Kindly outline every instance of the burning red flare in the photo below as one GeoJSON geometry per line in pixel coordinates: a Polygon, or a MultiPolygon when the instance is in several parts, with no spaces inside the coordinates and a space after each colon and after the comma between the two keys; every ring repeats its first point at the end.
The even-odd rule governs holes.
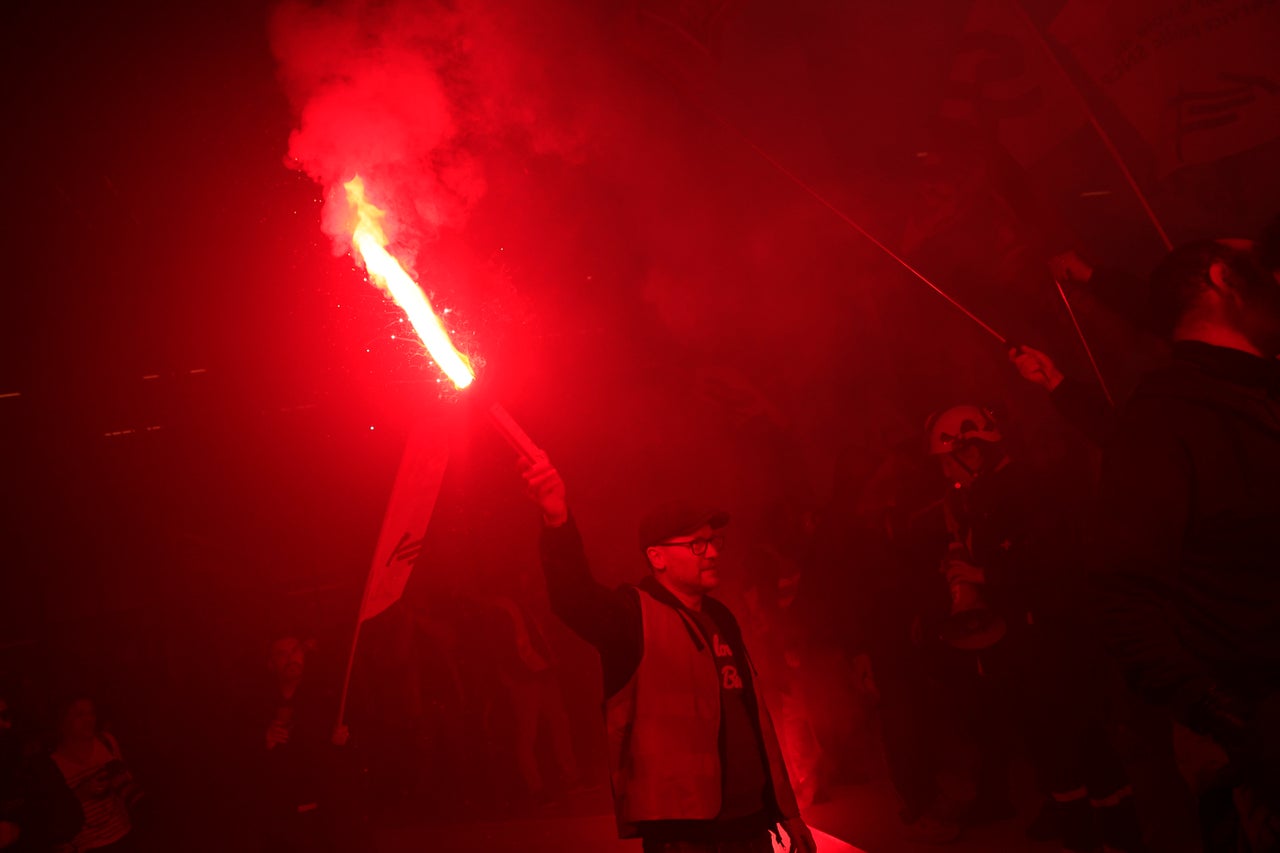
{"type": "Polygon", "coordinates": [[[353,244],[367,271],[375,282],[405,313],[430,355],[458,389],[467,388],[476,377],[467,358],[454,347],[444,326],[434,310],[425,292],[386,249],[387,240],[381,225],[385,213],[366,199],[363,180],[358,175],[344,185],[349,203],[356,216],[353,234],[353,244]]]}

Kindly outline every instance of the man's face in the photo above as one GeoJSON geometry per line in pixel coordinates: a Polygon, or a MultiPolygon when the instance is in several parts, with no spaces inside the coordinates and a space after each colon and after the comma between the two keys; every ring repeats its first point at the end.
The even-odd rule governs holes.
{"type": "Polygon", "coordinates": [[[283,680],[296,680],[302,676],[305,659],[305,649],[303,645],[297,638],[285,637],[273,642],[269,656],[269,669],[283,680]]]}
{"type": "Polygon", "coordinates": [[[1216,240],[1222,251],[1207,272],[1206,287],[1220,291],[1222,318],[1231,328],[1244,335],[1253,346],[1266,356],[1273,356],[1280,352],[1280,278],[1261,264],[1252,241],[1233,239],[1216,240]]]}
{"type": "Polygon", "coordinates": [[[720,582],[717,565],[720,550],[712,538],[721,535],[708,524],[689,534],[672,538],[666,544],[650,547],[646,552],[655,573],[667,584],[690,595],[700,595],[717,587],[720,582]],[[701,555],[694,554],[691,544],[705,542],[706,548],[701,555]]]}

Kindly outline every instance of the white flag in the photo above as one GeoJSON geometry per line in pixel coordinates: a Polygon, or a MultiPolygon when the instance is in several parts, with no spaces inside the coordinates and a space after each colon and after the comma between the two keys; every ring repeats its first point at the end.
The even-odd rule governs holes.
{"type": "Polygon", "coordinates": [[[363,622],[384,611],[402,596],[413,567],[421,551],[449,457],[448,436],[428,422],[416,427],[408,439],[383,522],[360,609],[359,621],[363,622]]]}

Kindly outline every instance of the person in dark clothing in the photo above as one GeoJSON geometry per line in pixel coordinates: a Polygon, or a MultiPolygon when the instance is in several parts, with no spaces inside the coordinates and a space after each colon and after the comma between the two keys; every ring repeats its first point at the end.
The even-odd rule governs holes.
{"type": "Polygon", "coordinates": [[[0,694],[0,849],[10,853],[48,853],[71,841],[83,827],[85,818],[75,793],[69,788],[57,766],[40,747],[37,739],[26,735],[7,696],[0,694]]]}
{"type": "MultiPolygon", "coordinates": [[[[1106,691],[1111,707],[1108,726],[1126,758],[1147,839],[1154,849],[1182,849],[1196,837],[1192,793],[1178,769],[1173,743],[1172,721],[1165,709],[1154,706],[1124,688],[1119,679],[1108,673],[1106,691]]],[[[1096,383],[1081,381],[1064,375],[1047,355],[1024,345],[1009,350],[1009,359],[1024,379],[1045,389],[1059,415],[1099,449],[1107,444],[1119,425],[1119,412],[1096,383]]],[[[1045,838],[1056,833],[1055,811],[1046,808],[1027,834],[1045,838]]]]}
{"type": "Polygon", "coordinates": [[[946,547],[942,525],[931,525],[941,504],[941,487],[935,472],[926,472],[917,434],[896,446],[877,468],[840,524],[840,535],[826,543],[824,559],[839,564],[852,579],[851,592],[839,601],[853,611],[845,618],[849,653],[864,666],[860,681],[877,702],[880,735],[890,779],[902,802],[900,815],[907,840],[944,844],[960,837],[961,829],[946,798],[940,795],[939,776],[946,743],[953,739],[950,708],[939,677],[938,644],[933,636],[926,637],[924,625],[936,626],[946,611],[946,588],[938,582],[936,548],[946,547]]]}
{"type": "Polygon", "coordinates": [[[1168,707],[1189,732],[1182,742],[1184,754],[1201,793],[1201,820],[1208,850],[1277,849],[1280,843],[1280,575],[1275,566],[1280,538],[1280,402],[1280,285],[1243,241],[1202,241],[1174,249],[1151,276],[1152,309],[1173,340],[1173,364],[1146,377],[1126,406],[1117,431],[1104,453],[1097,560],[1101,623],[1109,649],[1124,667],[1129,683],[1149,700],[1168,707]]]}
{"type": "Polygon", "coordinates": [[[348,822],[338,820],[334,780],[340,777],[339,751],[347,746],[350,734],[345,725],[333,725],[336,705],[304,677],[308,645],[296,637],[284,636],[271,643],[268,660],[271,682],[258,713],[257,758],[252,769],[264,849],[271,852],[337,850],[336,829],[348,829],[348,822]]]}
{"type": "Polygon", "coordinates": [[[489,598],[492,644],[497,665],[497,678],[506,690],[515,721],[514,750],[518,770],[528,796],[538,805],[553,801],[552,789],[546,784],[539,766],[537,745],[539,729],[545,724],[560,783],[569,790],[581,784],[571,730],[558,673],[558,661],[544,630],[544,621],[533,607],[530,575],[537,575],[535,570],[519,572],[519,587],[509,595],[499,595],[489,598]]]}
{"type": "Polygon", "coordinates": [[[950,611],[937,634],[948,649],[952,689],[959,703],[968,698],[981,755],[975,817],[991,819],[1013,814],[1008,802],[1009,730],[1021,729],[1042,785],[1058,809],[1064,844],[1067,850],[1093,850],[1100,842],[1120,850],[1137,850],[1143,847],[1128,779],[1104,729],[1101,695],[1090,660],[1089,647],[1072,616],[1083,577],[1076,569],[1080,533],[1053,475],[1019,463],[1006,449],[1003,436],[990,411],[969,404],[940,412],[930,423],[930,448],[949,487],[941,510],[950,542],[938,555],[951,595],[950,611]]]}
{"type": "Polygon", "coordinates": [[[612,787],[620,837],[642,837],[645,853],[668,851],[754,853],[772,850],[771,836],[779,825],[789,838],[791,853],[815,853],[816,845],[799,812],[770,718],[759,693],[737,621],[729,609],[708,594],[719,584],[717,565],[727,514],[680,503],[666,504],[647,515],[640,525],[639,544],[653,572],[639,584],[608,589],[592,578],[578,529],[568,510],[563,480],[544,454],[524,465],[524,475],[545,519],[540,550],[552,611],[601,653],[612,787]]]}

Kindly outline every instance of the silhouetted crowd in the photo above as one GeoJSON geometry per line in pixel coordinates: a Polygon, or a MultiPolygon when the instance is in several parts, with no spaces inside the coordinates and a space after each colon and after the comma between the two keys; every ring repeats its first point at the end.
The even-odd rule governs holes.
{"type": "Polygon", "coordinates": [[[1033,839],[1059,838],[1066,850],[1280,850],[1280,770],[1275,749],[1280,651],[1280,576],[1275,572],[1280,516],[1275,485],[1280,468],[1280,264],[1277,257],[1277,224],[1258,241],[1206,240],[1174,249],[1151,275],[1144,321],[1169,343],[1165,365],[1147,374],[1119,410],[1090,377],[1066,377],[1045,353],[1015,345],[1008,354],[1020,376],[1046,389],[1059,415],[1101,452],[1097,474],[1038,460],[993,410],[972,403],[941,410],[930,418],[923,435],[905,439],[830,519],[814,574],[838,575],[843,565],[858,575],[840,594],[820,597],[846,611],[848,649],[867,658],[857,677],[876,698],[883,743],[908,838],[941,844],[961,837],[967,827],[1012,817],[1011,758],[1019,750],[1030,766],[1043,808],[1026,830],[1033,839]]]}
{"type": "MultiPolygon", "coordinates": [[[[656,581],[608,593],[592,586],[560,480],[544,459],[526,473],[547,518],[542,554],[546,583],[531,563],[503,588],[469,592],[441,586],[425,609],[399,610],[361,662],[347,713],[339,715],[338,679],[311,671],[314,639],[294,632],[270,640],[258,691],[246,687],[232,756],[211,748],[206,761],[236,767],[235,793],[209,811],[237,816],[245,840],[266,851],[374,850],[374,825],[417,816],[533,814],[576,796],[612,789],[621,827],[643,794],[658,811],[635,822],[648,850],[740,832],[745,844],[779,824],[792,839],[807,833],[796,811],[875,777],[883,765],[900,801],[903,834],[910,840],[946,845],[978,825],[1017,818],[1031,789],[1038,805],[1025,833],[1072,850],[1280,850],[1280,341],[1280,220],[1256,241],[1206,240],[1171,251],[1149,278],[1144,308],[1129,311],[1168,344],[1164,361],[1117,407],[1090,376],[1065,376],[1051,356],[1023,345],[1009,348],[1011,371],[1044,389],[1061,419],[1091,448],[1083,466],[1031,449],[1015,424],[979,401],[944,401],[924,426],[842,481],[827,506],[779,500],[762,535],[738,554],[739,576],[704,610],[702,588],[683,596],[677,554],[696,572],[714,572],[727,515],[647,516],[640,540],[656,581]],[[720,762],[753,781],[745,792],[724,781],[724,803],[745,804],[732,815],[672,813],[644,768],[640,741],[675,743],[643,729],[645,702],[674,702],[650,681],[667,632],[691,646],[672,655],[713,655],[722,676],[718,725],[739,741],[677,766],[685,777],[720,762]],[[557,617],[601,651],[607,716],[624,697],[625,742],[598,743],[577,730],[569,669],[582,664],[557,617]],[[600,768],[606,750],[614,763],[608,781],[600,768]]],[[[128,750],[99,720],[93,697],[76,693],[24,708],[22,690],[7,684],[0,696],[0,849],[6,851],[169,850],[128,750]]],[[[1055,276],[1098,285],[1103,277],[1072,254],[1055,259],[1055,276]]],[[[696,714],[672,727],[704,725],[696,714]]]]}

